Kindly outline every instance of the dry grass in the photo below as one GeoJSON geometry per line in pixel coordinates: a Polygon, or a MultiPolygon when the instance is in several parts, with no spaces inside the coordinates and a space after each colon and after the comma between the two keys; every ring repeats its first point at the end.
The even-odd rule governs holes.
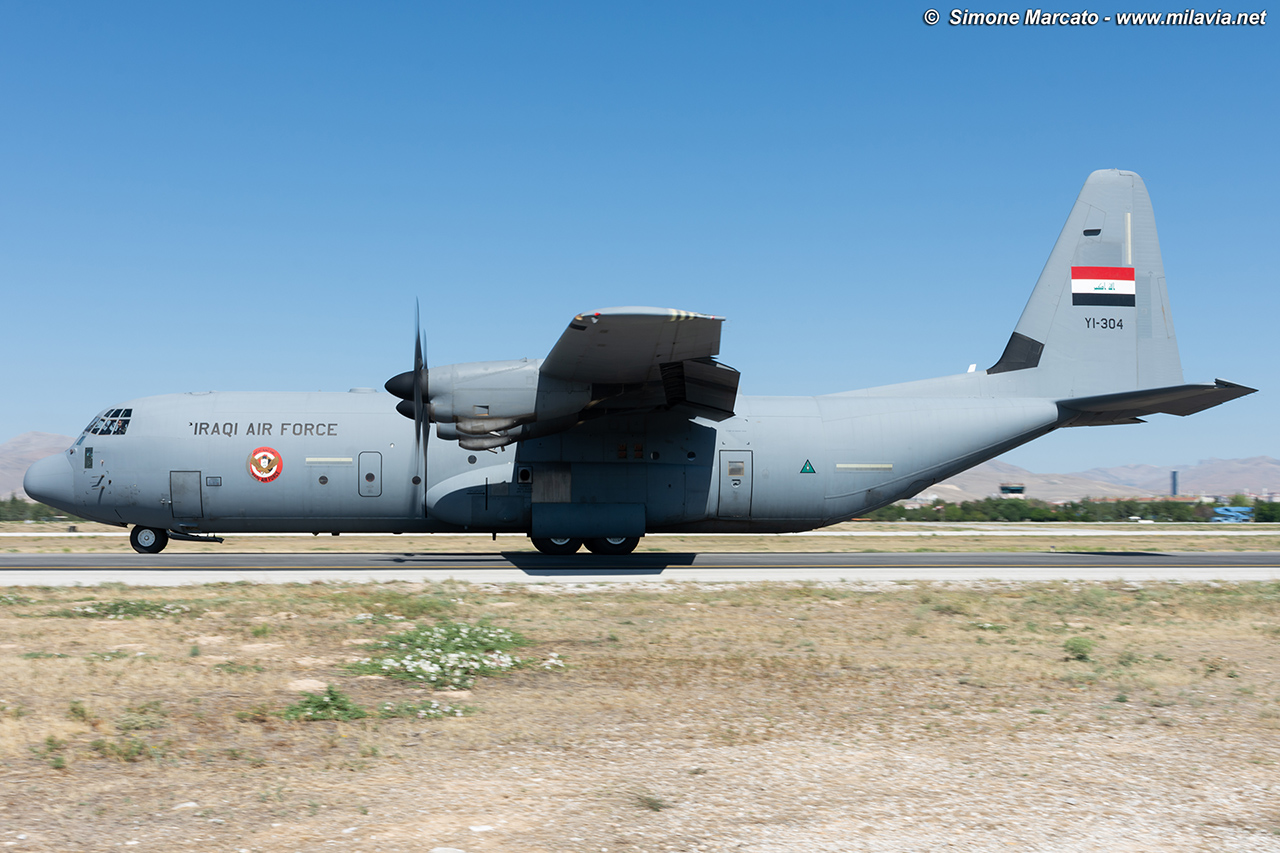
{"type": "Polygon", "coordinates": [[[922,849],[959,837],[971,848],[1122,846],[1132,831],[1155,833],[1161,849],[1277,849],[1280,813],[1274,804],[1280,764],[1280,584],[875,584],[650,584],[642,587],[421,585],[398,583],[159,588],[0,589],[19,603],[0,605],[0,771],[6,793],[0,813],[0,843],[25,835],[23,850],[100,850],[139,840],[141,849],[328,850],[335,841],[381,850],[730,850],[744,844],[771,850],[847,849],[851,836],[876,849],[922,849]],[[363,705],[424,698],[405,683],[352,676],[343,666],[366,640],[403,627],[351,623],[359,612],[494,622],[529,636],[528,658],[564,655],[568,672],[525,671],[480,682],[470,696],[447,698],[478,708],[462,719],[287,722],[274,713],[298,697],[288,682],[305,678],[335,684],[363,705]],[[192,607],[191,616],[107,620],[50,616],[91,600],[170,602],[192,607]],[[1075,635],[1095,640],[1089,661],[1069,660],[1062,643],[1075,635]]]}

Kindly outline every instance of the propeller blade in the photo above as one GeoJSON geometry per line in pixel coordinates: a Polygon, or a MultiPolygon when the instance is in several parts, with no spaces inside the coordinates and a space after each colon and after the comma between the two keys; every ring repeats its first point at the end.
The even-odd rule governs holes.
{"type": "Polygon", "coordinates": [[[421,512],[425,515],[426,509],[425,500],[428,487],[427,476],[427,447],[430,426],[428,413],[426,407],[430,400],[429,389],[429,372],[425,362],[425,352],[420,315],[420,301],[415,298],[415,350],[412,388],[413,396],[412,402],[415,425],[415,462],[416,470],[421,471],[421,495],[422,501],[421,512]]]}
{"type": "Polygon", "coordinates": [[[422,510],[425,514],[427,460],[426,445],[429,435],[429,414],[428,371],[425,366],[424,345],[420,314],[420,303],[415,299],[415,344],[413,369],[399,374],[388,380],[384,386],[387,391],[401,400],[395,407],[397,412],[415,421],[412,483],[416,486],[421,486],[422,510]]]}
{"type": "Polygon", "coordinates": [[[420,303],[415,299],[415,346],[412,391],[413,412],[415,423],[415,460],[425,441],[423,434],[424,419],[423,414],[424,397],[422,376],[424,363],[420,316],[420,303]]]}

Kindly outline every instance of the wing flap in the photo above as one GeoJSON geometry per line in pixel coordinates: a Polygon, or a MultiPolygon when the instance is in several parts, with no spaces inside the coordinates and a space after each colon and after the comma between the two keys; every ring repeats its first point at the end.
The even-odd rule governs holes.
{"type": "Polygon", "coordinates": [[[667,404],[672,406],[684,404],[712,416],[731,416],[734,412],[740,375],[737,370],[707,357],[676,362],[664,363],[661,367],[662,382],[667,404]]]}

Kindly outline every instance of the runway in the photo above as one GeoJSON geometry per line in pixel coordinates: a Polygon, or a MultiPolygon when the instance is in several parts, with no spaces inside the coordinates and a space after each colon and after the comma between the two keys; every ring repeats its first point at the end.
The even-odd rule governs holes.
{"type": "Polygon", "coordinates": [[[981,553],[646,553],[614,558],[581,554],[570,557],[552,557],[526,552],[476,553],[225,554],[217,555],[57,554],[0,554],[0,580],[7,586],[70,586],[117,582],[139,586],[172,586],[220,582],[289,583],[320,581],[463,581],[477,583],[577,583],[810,581],[815,582],[971,581],[992,580],[1034,582],[1058,580],[1205,581],[1267,581],[1280,579],[1280,552],[1215,552],[1195,553],[1058,551],[981,553]]]}

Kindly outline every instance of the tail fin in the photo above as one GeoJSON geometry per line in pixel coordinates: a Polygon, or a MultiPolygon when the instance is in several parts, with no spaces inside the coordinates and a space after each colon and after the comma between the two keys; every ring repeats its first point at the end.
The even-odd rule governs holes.
{"type": "Polygon", "coordinates": [[[1153,211],[1145,185],[1137,173],[1103,169],[1090,174],[1053,249],[1003,355],[987,374],[1026,370],[1018,378],[1028,393],[1061,399],[1096,396],[1183,385],[1183,376],[1169,303],[1153,211]]]}

